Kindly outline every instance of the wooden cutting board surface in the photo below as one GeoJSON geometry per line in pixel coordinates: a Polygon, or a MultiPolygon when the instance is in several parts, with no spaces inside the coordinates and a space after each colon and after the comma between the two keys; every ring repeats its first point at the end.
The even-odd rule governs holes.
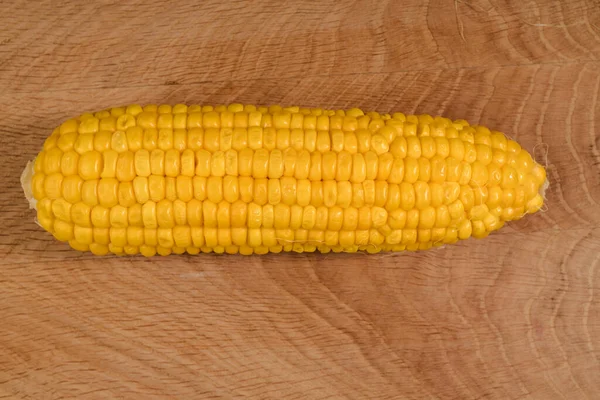
{"type": "Polygon", "coordinates": [[[591,0],[290,1],[16,1],[3,1],[0,22],[0,395],[2,399],[538,399],[595,399],[600,393],[600,101],[600,5],[591,0]],[[354,106],[382,112],[428,113],[463,119],[507,133],[547,166],[550,183],[545,211],[513,223],[484,240],[471,240],[435,251],[378,255],[292,254],[244,257],[211,255],[140,258],[95,257],[71,251],[37,226],[21,191],[18,175],[56,125],[82,112],[131,103],[224,103],[237,102],[340,108],[354,106]]]}

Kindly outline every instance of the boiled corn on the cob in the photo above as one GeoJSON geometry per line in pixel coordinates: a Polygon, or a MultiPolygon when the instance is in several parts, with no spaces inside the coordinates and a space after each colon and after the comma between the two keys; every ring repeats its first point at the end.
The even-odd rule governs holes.
{"type": "Polygon", "coordinates": [[[365,113],[359,109],[339,110],[269,107],[235,104],[217,107],[179,104],[118,107],[72,118],[55,129],[30,167],[24,173],[24,190],[37,210],[37,222],[58,240],[68,242],[72,248],[97,254],[141,254],[145,256],[207,252],[248,254],[286,251],[307,252],[374,252],[426,249],[471,237],[482,238],[505,224],[542,208],[547,173],[520,145],[503,134],[480,126],[470,126],[466,121],[421,115],[365,113]]]}

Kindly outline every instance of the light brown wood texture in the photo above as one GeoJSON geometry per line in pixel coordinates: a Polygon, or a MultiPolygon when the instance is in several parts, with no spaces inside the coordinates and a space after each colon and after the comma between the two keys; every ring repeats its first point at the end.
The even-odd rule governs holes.
{"type": "Polygon", "coordinates": [[[0,30],[0,398],[17,399],[597,399],[600,392],[600,54],[600,6],[596,0],[561,0],[251,1],[19,1],[1,1],[0,30]],[[383,112],[428,113],[466,119],[507,133],[548,167],[549,185],[546,210],[509,225],[490,237],[426,252],[377,255],[291,254],[244,257],[240,256],[98,257],[74,252],[38,227],[19,186],[19,174],[57,124],[82,112],[131,103],[222,103],[235,102],[323,107],[356,107],[383,112]]]}

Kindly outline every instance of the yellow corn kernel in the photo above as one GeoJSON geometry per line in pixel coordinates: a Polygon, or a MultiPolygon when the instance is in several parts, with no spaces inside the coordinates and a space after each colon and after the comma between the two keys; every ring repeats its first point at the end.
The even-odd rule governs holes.
{"type": "Polygon", "coordinates": [[[311,182],[311,197],[310,204],[314,205],[315,206],[319,206],[323,204],[323,182],[319,181],[314,181],[316,182],[311,182]]]}
{"type": "Polygon", "coordinates": [[[465,215],[465,209],[464,205],[461,201],[457,200],[452,203],[448,205],[448,208],[451,218],[457,220],[464,219],[465,215]]]}
{"type": "Polygon", "coordinates": [[[475,221],[472,221],[472,236],[476,238],[483,238],[487,236],[488,236],[489,232],[487,230],[485,225],[483,221],[479,220],[475,221]]]}
{"type": "Polygon", "coordinates": [[[51,203],[51,210],[54,217],[63,221],[67,222],[71,222],[71,205],[72,204],[61,198],[58,198],[51,203]]]}
{"type": "Polygon", "coordinates": [[[116,129],[116,124],[117,118],[114,116],[110,115],[110,111],[106,116],[100,118],[99,115],[100,120],[98,130],[113,131],[116,129]]]}
{"type": "Polygon", "coordinates": [[[96,228],[110,228],[110,209],[106,208],[102,206],[98,205],[91,208],[91,221],[92,225],[96,228]]]}
{"type": "Polygon", "coordinates": [[[130,226],[143,226],[142,211],[142,205],[140,204],[135,204],[128,208],[128,221],[130,226]]]}
{"type": "Polygon", "coordinates": [[[294,175],[296,179],[300,180],[308,178],[310,171],[310,153],[306,150],[301,150],[297,155],[295,164],[294,175]]]}
{"type": "Polygon", "coordinates": [[[79,175],[85,180],[91,180],[100,178],[103,167],[103,159],[101,154],[97,151],[90,151],[79,156],[78,167],[79,175]]]}
{"type": "Polygon", "coordinates": [[[127,146],[130,151],[136,152],[142,148],[143,142],[144,130],[141,128],[136,126],[134,127],[130,127],[126,130],[126,134],[127,146]]]}
{"type": "MultiPolygon", "coordinates": [[[[192,185],[194,192],[194,198],[198,200],[202,200],[206,199],[206,178],[198,176],[194,176],[192,179],[192,185]]],[[[242,186],[243,190],[244,186],[242,186]]]]}
{"type": "Polygon", "coordinates": [[[438,183],[433,182],[428,185],[430,186],[429,187],[431,192],[431,205],[436,208],[444,204],[445,198],[445,189],[443,185],[438,183]]]}
{"type": "Polygon", "coordinates": [[[317,213],[317,208],[311,205],[310,205],[303,208],[297,207],[292,208],[292,215],[290,216],[290,220],[289,227],[292,229],[297,229],[301,228],[306,230],[310,230],[314,227],[316,223],[317,213]]]}
{"type": "MultiPolygon", "coordinates": [[[[248,208],[247,204],[239,200],[231,204],[230,211],[230,216],[231,226],[234,228],[241,228],[246,226],[248,208]]],[[[189,217],[189,203],[188,205],[188,219],[189,217]]]]}
{"type": "Polygon", "coordinates": [[[466,185],[470,184],[471,180],[472,172],[472,164],[469,163],[465,161],[464,160],[461,164],[461,174],[457,182],[461,185],[466,185]]]}
{"type": "Polygon", "coordinates": [[[337,184],[337,204],[343,208],[349,207],[352,203],[352,184],[347,181],[338,181],[337,184]]]}
{"type": "Polygon", "coordinates": [[[506,151],[509,153],[519,153],[521,150],[521,146],[516,142],[512,140],[508,140],[507,142],[506,151]]]}
{"type": "Polygon", "coordinates": [[[512,189],[516,187],[518,183],[518,175],[515,169],[505,164],[502,168],[502,185],[503,187],[512,189]]]}
{"type": "Polygon", "coordinates": [[[266,178],[268,175],[269,153],[266,149],[259,149],[253,153],[251,173],[254,178],[266,178]]]}
{"type": "Polygon", "coordinates": [[[371,146],[371,150],[377,154],[378,155],[388,152],[389,149],[389,145],[387,141],[382,135],[376,134],[371,137],[370,146],[371,146]]]}
{"type": "Polygon", "coordinates": [[[59,219],[55,219],[53,226],[53,234],[56,239],[65,242],[71,240],[73,237],[73,226],[71,223],[63,221],[59,219]]]}
{"type": "MultiPolygon", "coordinates": [[[[400,182],[414,183],[418,180],[420,175],[419,166],[419,160],[411,157],[408,157],[402,160],[397,158],[394,162],[393,170],[397,165],[396,164],[396,160],[403,162],[404,169],[403,167],[404,174],[402,179],[397,178],[393,180],[390,175],[390,182],[393,183],[402,183],[400,182]]],[[[394,172],[392,171],[391,176],[394,172]]],[[[400,168],[400,166],[397,167],[400,168]]]]}
{"type": "Polygon", "coordinates": [[[69,132],[71,133],[66,133],[61,135],[57,140],[56,145],[61,151],[66,152],[72,150],[77,139],[78,135],[76,132],[69,132]]]}
{"type": "Polygon", "coordinates": [[[59,136],[56,132],[53,132],[48,139],[46,139],[43,145],[43,150],[46,151],[56,148],[57,143],[59,136]]]}
{"type": "Polygon", "coordinates": [[[281,188],[280,181],[277,179],[271,179],[267,181],[267,191],[268,203],[272,205],[277,204],[281,201],[281,188]]]}
{"type": "Polygon", "coordinates": [[[136,125],[136,118],[132,115],[127,114],[123,114],[118,117],[116,121],[116,129],[123,130],[123,131],[127,129],[136,125]]]}
{"type": "Polygon", "coordinates": [[[282,201],[286,204],[291,205],[295,203],[301,206],[305,206],[310,204],[311,198],[311,190],[312,186],[310,181],[305,179],[301,180],[296,180],[292,178],[282,178],[282,201]]]}
{"type": "Polygon", "coordinates": [[[134,246],[138,247],[144,245],[144,228],[139,227],[130,226],[126,228],[126,238],[128,246],[134,246]]]}
{"type": "Polygon", "coordinates": [[[151,110],[144,109],[144,111],[140,113],[136,116],[136,125],[141,127],[145,129],[148,128],[156,128],[157,124],[158,114],[151,110]]]}
{"type": "Polygon", "coordinates": [[[62,184],[62,194],[65,200],[73,204],[81,201],[81,197],[82,189],[84,181],[77,175],[73,175],[64,177],[62,184]]]}
{"type": "Polygon", "coordinates": [[[61,161],[61,165],[60,170],[64,176],[74,175],[77,174],[78,170],[79,154],[71,150],[69,150],[62,154],[61,161]]]}
{"type": "Polygon", "coordinates": [[[189,149],[185,149],[181,154],[180,165],[181,163],[181,174],[184,176],[190,177],[194,176],[195,170],[195,155],[193,151],[189,149]]]}
{"type": "Polygon", "coordinates": [[[205,201],[202,203],[203,211],[204,226],[208,228],[217,228],[217,204],[209,201],[205,201]]]}
{"type": "Polygon", "coordinates": [[[202,122],[203,126],[205,129],[210,128],[220,128],[220,116],[217,112],[213,111],[208,111],[204,113],[203,114],[203,118],[202,122]]]}
{"type": "Polygon", "coordinates": [[[151,151],[157,148],[158,144],[158,131],[154,128],[149,128],[144,130],[143,138],[142,142],[143,148],[149,151],[151,151]]]}
{"type": "Polygon", "coordinates": [[[119,160],[119,154],[114,150],[107,150],[102,153],[103,160],[102,163],[102,171],[99,177],[106,178],[112,178],[116,177],[118,158],[119,160]]]}
{"type": "Polygon", "coordinates": [[[438,155],[432,157],[430,161],[431,171],[431,181],[440,183],[446,180],[447,167],[445,159],[438,155]]]}
{"type": "Polygon", "coordinates": [[[63,156],[63,152],[58,148],[55,147],[45,152],[43,171],[45,174],[49,174],[59,172],[61,168],[61,164],[63,156]]]}
{"type": "Polygon", "coordinates": [[[357,149],[358,152],[365,153],[370,150],[371,144],[371,140],[372,136],[370,132],[367,130],[362,129],[356,131],[357,149]]]}
{"type": "Polygon", "coordinates": [[[202,123],[203,115],[199,106],[198,106],[193,105],[188,108],[188,112],[187,127],[190,128],[202,128],[202,123]]]}
{"type": "MultiPolygon", "coordinates": [[[[149,202],[144,203],[142,207],[142,220],[145,228],[157,228],[158,226],[156,208],[156,202],[152,201],[147,201],[149,202]]],[[[145,243],[150,244],[147,239],[145,243]]]]}
{"type": "Polygon", "coordinates": [[[483,163],[479,161],[475,161],[471,167],[471,179],[470,184],[475,187],[482,187],[486,185],[489,179],[488,171],[487,167],[483,163]]]}
{"type": "Polygon", "coordinates": [[[413,185],[407,182],[401,182],[399,186],[400,188],[400,192],[401,196],[400,201],[400,205],[402,209],[407,211],[412,209],[415,207],[416,199],[415,189],[413,185]]]}
{"type": "Polygon", "coordinates": [[[98,180],[88,180],[83,183],[81,190],[81,197],[83,202],[89,206],[93,206],[98,204],[98,180]]]}
{"type": "Polygon", "coordinates": [[[45,175],[42,173],[35,173],[32,178],[32,183],[31,183],[33,195],[35,199],[39,201],[46,197],[45,188],[45,175]]]}
{"type": "Polygon", "coordinates": [[[318,230],[325,230],[327,226],[328,217],[329,209],[324,206],[320,206],[316,208],[316,213],[315,217],[314,228],[318,230]]]}
{"type": "Polygon", "coordinates": [[[541,165],[537,164],[536,163],[533,167],[531,172],[533,176],[537,179],[538,184],[543,185],[546,180],[546,171],[541,165]]]}
{"type": "Polygon", "coordinates": [[[73,230],[73,234],[74,240],[85,248],[85,245],[89,245],[93,243],[93,229],[88,227],[83,227],[74,225],[73,230]]]}
{"type": "Polygon", "coordinates": [[[51,173],[53,174],[46,175],[43,181],[43,191],[46,197],[50,199],[56,199],[60,198],[62,194],[63,176],[59,173],[51,173]]]}
{"type": "Polygon", "coordinates": [[[288,177],[284,177],[280,179],[281,201],[288,205],[292,205],[296,203],[297,199],[297,181],[293,178],[288,177]]]}
{"type": "Polygon", "coordinates": [[[475,204],[475,197],[473,189],[469,186],[463,185],[460,192],[459,198],[462,203],[463,204],[466,211],[469,211],[475,204]]]}
{"type": "Polygon", "coordinates": [[[176,190],[177,194],[176,197],[182,201],[187,202],[191,200],[194,196],[192,178],[185,176],[181,175],[176,178],[176,190]]]}
{"type": "Polygon", "coordinates": [[[344,132],[343,145],[343,150],[351,154],[354,154],[358,152],[358,143],[356,135],[352,132],[344,132]]]}
{"type": "Polygon", "coordinates": [[[37,173],[43,173],[44,171],[44,161],[46,154],[46,152],[42,150],[35,159],[34,162],[34,172],[37,173]]]}
{"type": "Polygon", "coordinates": [[[142,204],[148,201],[150,197],[149,184],[149,180],[145,177],[139,176],[133,179],[133,189],[136,201],[142,204]]]}
{"type": "Polygon", "coordinates": [[[148,189],[151,200],[157,202],[165,198],[167,194],[167,187],[166,189],[167,184],[165,178],[162,176],[155,175],[151,175],[148,179],[148,189]]]}
{"type": "Polygon", "coordinates": [[[450,138],[449,141],[450,157],[451,157],[459,162],[463,160],[465,156],[465,145],[463,141],[457,138],[450,138]]]}
{"type": "Polygon", "coordinates": [[[172,228],[175,224],[173,203],[169,200],[163,199],[156,203],[156,217],[159,228],[172,228]]]}
{"type": "Polygon", "coordinates": [[[78,202],[71,206],[71,221],[75,224],[79,226],[86,227],[91,227],[91,207],[82,202],[78,202]]]}
{"type": "Polygon", "coordinates": [[[110,249],[111,245],[115,248],[115,253],[119,253],[123,252],[122,247],[127,245],[127,232],[126,228],[111,227],[109,230],[109,234],[110,240],[109,247],[110,249]]]}
{"type": "Polygon", "coordinates": [[[455,182],[448,182],[444,184],[444,204],[449,204],[455,201],[459,197],[461,188],[459,184],[455,182]]]}
{"type": "Polygon", "coordinates": [[[161,113],[159,109],[159,114],[157,120],[157,128],[162,129],[173,129],[173,114],[169,113],[162,112],[161,113]]]}
{"type": "Polygon", "coordinates": [[[75,119],[69,119],[61,124],[59,128],[59,132],[61,136],[67,133],[76,132],[78,131],[79,122],[75,119]]]}
{"type": "Polygon", "coordinates": [[[118,191],[117,195],[118,197],[118,201],[120,205],[125,207],[129,207],[136,203],[135,193],[132,182],[120,182],[118,187],[118,191]]]}
{"type": "Polygon", "coordinates": [[[118,181],[122,182],[125,181],[132,181],[136,176],[135,166],[134,155],[131,151],[124,151],[119,154],[117,160],[116,171],[115,175],[118,181]]]}
{"type": "Polygon", "coordinates": [[[259,205],[255,203],[250,203],[247,207],[247,221],[246,223],[248,228],[259,228],[262,224],[262,214],[263,208],[259,205]]]}
{"type": "Polygon", "coordinates": [[[275,145],[267,145],[267,141],[265,138],[265,148],[270,149],[276,148],[280,150],[284,150],[290,147],[290,143],[291,133],[289,129],[285,128],[286,129],[277,129],[275,136],[275,145]]]}
{"type": "Polygon", "coordinates": [[[210,176],[207,180],[207,195],[208,199],[214,203],[219,203],[223,198],[223,178],[219,176],[210,176]]]}
{"type": "Polygon", "coordinates": [[[418,159],[418,167],[419,173],[418,180],[425,182],[429,182],[431,179],[431,164],[429,160],[423,157],[422,157],[418,159]]]}
{"type": "Polygon", "coordinates": [[[478,161],[485,166],[486,166],[491,162],[493,158],[493,154],[492,150],[489,145],[481,144],[476,144],[475,149],[476,147],[476,155],[477,161],[478,161]]]}
{"type": "Polygon", "coordinates": [[[525,210],[529,213],[534,213],[541,209],[543,205],[543,197],[539,194],[537,194],[537,195],[527,202],[525,210]]]}
{"type": "Polygon", "coordinates": [[[283,174],[284,168],[283,159],[283,155],[282,151],[278,149],[274,149],[269,153],[268,170],[267,174],[269,179],[276,179],[280,178],[283,174]]]}
{"type": "Polygon", "coordinates": [[[230,228],[231,224],[231,208],[230,203],[223,201],[217,205],[217,227],[221,229],[226,228],[230,228]]]}
{"type": "Polygon", "coordinates": [[[119,205],[116,205],[110,209],[109,216],[110,224],[112,227],[123,228],[127,227],[128,223],[127,208],[119,205]]]}
{"type": "MultiPolygon", "coordinates": [[[[346,181],[350,180],[352,175],[353,169],[353,155],[346,151],[342,151],[337,154],[337,161],[335,179],[339,181],[346,181]]],[[[367,163],[368,160],[365,159],[365,175],[369,174],[368,173],[369,167],[367,163]]]]}
{"type": "Polygon", "coordinates": [[[158,131],[158,135],[157,144],[158,148],[164,151],[166,151],[173,148],[173,130],[171,129],[159,129],[158,131]]]}
{"type": "Polygon", "coordinates": [[[181,168],[180,163],[180,151],[173,149],[168,149],[165,153],[165,159],[164,163],[165,167],[165,175],[169,177],[177,177],[180,173],[181,168]]]}
{"type": "Polygon", "coordinates": [[[415,207],[421,210],[427,207],[431,204],[431,193],[429,185],[426,182],[420,181],[413,183],[413,185],[415,196],[415,207]]]}
{"type": "Polygon", "coordinates": [[[210,174],[213,176],[217,176],[221,177],[225,175],[225,153],[222,151],[218,151],[213,153],[211,159],[210,174]]]}
{"type": "Polygon", "coordinates": [[[383,207],[387,201],[388,197],[388,190],[389,186],[387,182],[377,181],[374,188],[375,193],[374,204],[375,205],[379,207],[383,207]]]}
{"type": "Polygon", "coordinates": [[[158,149],[154,149],[150,154],[150,171],[153,175],[157,175],[161,176],[165,174],[165,151],[158,149]]]}
{"type": "MultiPolygon", "coordinates": [[[[322,154],[319,152],[314,152],[310,154],[310,157],[308,179],[312,181],[318,181],[322,180],[322,154]]],[[[301,179],[303,178],[298,178],[301,179]]]]}
{"type": "Polygon", "coordinates": [[[334,180],[323,181],[323,204],[327,207],[332,207],[336,204],[337,200],[337,184],[334,180]]]}
{"type": "Polygon", "coordinates": [[[111,139],[111,149],[119,153],[123,152],[128,150],[128,145],[127,136],[125,132],[120,130],[113,132],[111,139]]]}
{"type": "Polygon", "coordinates": [[[461,239],[468,239],[472,234],[472,225],[470,221],[468,220],[464,220],[461,224],[458,230],[458,237],[461,239]]]}
{"type": "Polygon", "coordinates": [[[187,207],[186,203],[179,199],[175,199],[173,202],[173,211],[174,215],[175,225],[187,225],[187,207]]]}
{"type": "Polygon", "coordinates": [[[115,206],[118,202],[118,189],[119,183],[117,179],[113,178],[101,178],[98,183],[97,189],[99,204],[105,207],[109,208],[115,206]]]}
{"type": "Polygon", "coordinates": [[[136,151],[134,155],[134,162],[135,174],[140,177],[148,177],[151,173],[151,169],[150,154],[148,150],[144,149],[139,149],[141,150],[136,151]]]}

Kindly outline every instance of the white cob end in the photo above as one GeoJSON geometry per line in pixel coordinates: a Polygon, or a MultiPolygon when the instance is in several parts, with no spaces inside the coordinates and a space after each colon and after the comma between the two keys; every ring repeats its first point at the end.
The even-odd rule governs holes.
{"type": "Polygon", "coordinates": [[[33,196],[32,185],[32,179],[34,172],[34,165],[35,159],[28,162],[26,166],[21,175],[20,180],[23,191],[25,196],[28,201],[30,209],[36,209],[37,201],[33,196]]]}

